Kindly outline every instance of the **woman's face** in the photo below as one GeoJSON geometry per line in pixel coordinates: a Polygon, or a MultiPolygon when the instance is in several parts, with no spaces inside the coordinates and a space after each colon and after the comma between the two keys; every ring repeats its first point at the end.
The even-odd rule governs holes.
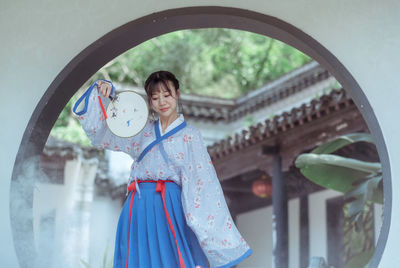
{"type": "Polygon", "coordinates": [[[172,82],[168,81],[168,84],[171,89],[171,95],[169,92],[161,83],[159,86],[159,90],[155,90],[152,95],[151,98],[151,105],[154,111],[162,118],[168,118],[177,114],[176,110],[177,102],[178,99],[180,94],[179,89],[175,90],[173,85],[172,82]]]}

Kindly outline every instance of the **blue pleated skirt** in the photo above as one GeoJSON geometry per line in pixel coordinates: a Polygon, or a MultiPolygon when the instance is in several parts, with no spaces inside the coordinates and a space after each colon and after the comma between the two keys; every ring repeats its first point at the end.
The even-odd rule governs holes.
{"type": "MultiPolygon", "coordinates": [[[[128,249],[128,241],[129,239],[129,247],[128,268],[145,268],[149,267],[158,268],[172,268],[179,267],[179,257],[177,247],[174,236],[169,227],[160,192],[156,192],[156,183],[148,182],[142,182],[140,185],[140,198],[138,192],[134,196],[131,217],[130,232],[128,232],[129,226],[129,214],[132,191],[128,196],[122,209],[117,228],[114,256],[114,268],[125,268],[128,249]],[[128,239],[128,233],[130,234],[130,238],[128,239]]],[[[202,250],[194,233],[186,223],[182,207],[180,186],[171,182],[165,183],[165,203],[173,225],[180,252],[184,261],[186,268],[191,268],[197,266],[208,267],[207,259],[202,250]]]]}

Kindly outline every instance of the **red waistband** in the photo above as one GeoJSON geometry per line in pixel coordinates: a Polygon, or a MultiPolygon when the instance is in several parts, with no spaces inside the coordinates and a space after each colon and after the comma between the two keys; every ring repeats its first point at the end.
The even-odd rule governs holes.
{"type": "MultiPolygon", "coordinates": [[[[176,182],[172,180],[137,180],[138,183],[149,182],[155,183],[160,182],[176,182]]],[[[136,181],[131,182],[133,183],[136,181]]]]}
{"type": "MultiPolygon", "coordinates": [[[[159,184],[162,183],[175,183],[175,181],[169,180],[137,180],[137,183],[157,183],[157,186],[161,185],[159,184]]],[[[134,180],[128,187],[128,192],[135,191],[136,191],[136,185],[134,180]]]]}

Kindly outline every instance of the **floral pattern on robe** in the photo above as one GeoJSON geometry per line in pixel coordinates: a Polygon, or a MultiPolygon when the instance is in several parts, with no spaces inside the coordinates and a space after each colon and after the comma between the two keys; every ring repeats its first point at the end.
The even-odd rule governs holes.
{"type": "Polygon", "coordinates": [[[192,229],[209,261],[211,267],[228,266],[236,264],[237,260],[249,255],[252,251],[237,229],[232,219],[224,198],[223,192],[213,165],[199,130],[189,124],[181,130],[157,144],[148,152],[140,162],[135,161],[146,146],[156,139],[155,124],[157,122],[162,135],[172,130],[185,120],[182,114],[162,133],[160,121],[149,121],[141,132],[132,138],[121,138],[116,136],[107,128],[103,113],[97,97],[101,96],[105,108],[110,101],[101,95],[95,86],[89,96],[87,112],[78,117],[84,129],[94,146],[117,151],[122,151],[130,155],[134,159],[128,184],[136,179],[147,180],[172,180],[182,187],[182,205],[188,226],[192,229]]]}

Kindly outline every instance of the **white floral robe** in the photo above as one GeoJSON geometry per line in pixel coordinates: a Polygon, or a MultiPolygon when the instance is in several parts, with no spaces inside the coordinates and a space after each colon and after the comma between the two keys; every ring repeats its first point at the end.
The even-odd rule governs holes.
{"type": "MultiPolygon", "coordinates": [[[[129,183],[133,182],[135,178],[143,180],[172,180],[182,187],[182,204],[187,223],[196,235],[202,248],[208,259],[211,267],[231,267],[250,255],[252,251],[238,231],[232,219],[225,201],[221,187],[211,160],[199,131],[192,126],[188,125],[181,130],[154,146],[140,162],[133,161],[129,183]]],[[[95,86],[88,96],[87,111],[78,117],[84,129],[94,146],[117,151],[122,151],[128,154],[135,160],[146,147],[156,139],[154,121],[149,121],[141,133],[131,138],[120,138],[112,134],[106,126],[103,113],[100,107],[98,99],[99,93],[95,86]]],[[[163,133],[159,124],[159,128],[162,135],[170,131],[185,120],[181,114],[163,133]]],[[[109,100],[101,96],[104,107],[108,104],[109,100]]]]}

